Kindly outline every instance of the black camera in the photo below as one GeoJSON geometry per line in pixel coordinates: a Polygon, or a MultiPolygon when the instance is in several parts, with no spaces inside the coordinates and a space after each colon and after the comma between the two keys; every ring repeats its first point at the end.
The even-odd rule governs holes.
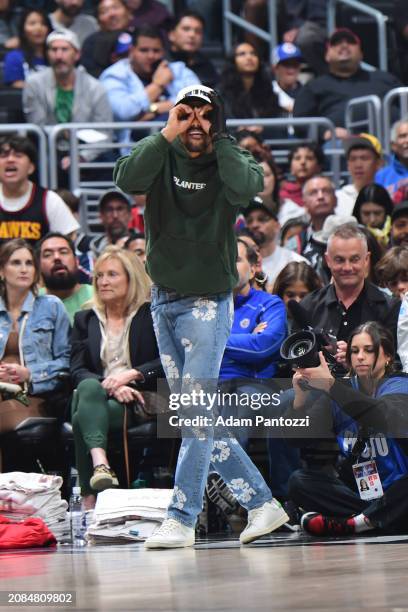
{"type": "Polygon", "coordinates": [[[337,342],[335,337],[326,333],[322,330],[313,330],[309,329],[296,332],[287,337],[281,346],[280,353],[283,360],[298,368],[313,368],[320,365],[319,351],[323,351],[325,357],[329,364],[336,364],[335,357],[337,342]]]}

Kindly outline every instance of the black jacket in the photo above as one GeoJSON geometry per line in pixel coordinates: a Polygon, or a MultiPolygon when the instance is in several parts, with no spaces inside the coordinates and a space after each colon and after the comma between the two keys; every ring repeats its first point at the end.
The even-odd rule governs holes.
{"type": "MultiPolygon", "coordinates": [[[[101,344],[101,334],[99,320],[96,314],[92,309],[76,312],[72,333],[72,342],[70,366],[72,379],[75,387],[83,380],[89,378],[103,379],[103,367],[100,356],[101,344]]],[[[151,316],[149,303],[145,303],[140,308],[131,321],[129,336],[129,348],[132,368],[139,370],[145,376],[145,381],[137,384],[141,389],[150,390],[155,390],[155,382],[158,377],[165,377],[162,369],[151,316]]]]}
{"type": "MultiPolygon", "coordinates": [[[[313,292],[305,297],[300,304],[307,312],[312,327],[318,328],[322,328],[327,332],[337,336],[342,320],[342,307],[338,300],[333,284],[328,284],[321,289],[313,292]]],[[[400,301],[394,298],[388,296],[371,282],[366,281],[363,290],[361,306],[361,317],[360,324],[370,321],[376,321],[386,326],[393,334],[396,339],[397,324],[400,307],[400,301]]]]}

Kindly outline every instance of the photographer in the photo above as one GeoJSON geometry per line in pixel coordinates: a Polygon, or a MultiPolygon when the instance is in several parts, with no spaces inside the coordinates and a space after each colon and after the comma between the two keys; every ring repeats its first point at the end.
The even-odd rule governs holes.
{"type": "Polygon", "coordinates": [[[376,322],[368,322],[356,328],[347,342],[346,361],[352,374],[349,381],[335,380],[321,351],[320,366],[312,368],[297,368],[293,378],[293,390],[287,415],[301,417],[307,413],[314,430],[327,431],[329,419],[340,450],[342,461],[337,467],[338,477],[318,470],[304,469],[294,472],[289,481],[289,497],[308,512],[302,518],[303,529],[315,536],[352,534],[375,529],[398,532],[408,530],[408,441],[405,437],[408,430],[406,407],[408,388],[408,378],[405,374],[393,372],[394,346],[390,332],[376,322]],[[369,482],[370,490],[362,492],[359,485],[362,476],[369,482]]]}

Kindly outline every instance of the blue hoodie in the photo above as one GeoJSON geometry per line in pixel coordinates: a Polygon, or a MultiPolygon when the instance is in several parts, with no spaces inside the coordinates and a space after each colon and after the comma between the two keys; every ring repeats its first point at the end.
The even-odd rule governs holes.
{"type": "Polygon", "coordinates": [[[251,288],[247,296],[239,295],[234,296],[234,320],[221,365],[220,379],[229,379],[238,377],[251,378],[268,378],[273,377],[277,369],[277,364],[280,359],[280,347],[287,334],[286,309],[283,302],[279,297],[251,288]],[[267,328],[259,333],[251,333],[260,322],[268,322],[267,328]]]}
{"type": "Polygon", "coordinates": [[[402,185],[408,184],[408,168],[399,161],[395,154],[391,155],[389,164],[377,171],[375,178],[375,183],[379,184],[386,188],[392,196],[402,185]]]}

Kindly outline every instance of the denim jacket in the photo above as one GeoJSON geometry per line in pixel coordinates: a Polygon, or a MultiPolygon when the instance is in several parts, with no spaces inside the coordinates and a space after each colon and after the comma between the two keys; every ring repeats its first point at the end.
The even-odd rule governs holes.
{"type": "MultiPolygon", "coordinates": [[[[33,394],[40,394],[54,390],[59,385],[58,374],[62,371],[69,371],[70,341],[70,324],[68,316],[62,303],[57,297],[51,295],[35,296],[30,291],[23,304],[21,314],[18,320],[19,333],[23,329],[23,335],[19,343],[22,348],[24,364],[31,372],[31,379],[28,391],[33,394]]],[[[4,301],[0,297],[0,358],[4,356],[5,349],[12,325],[12,321],[8,313],[4,301]]]]}

